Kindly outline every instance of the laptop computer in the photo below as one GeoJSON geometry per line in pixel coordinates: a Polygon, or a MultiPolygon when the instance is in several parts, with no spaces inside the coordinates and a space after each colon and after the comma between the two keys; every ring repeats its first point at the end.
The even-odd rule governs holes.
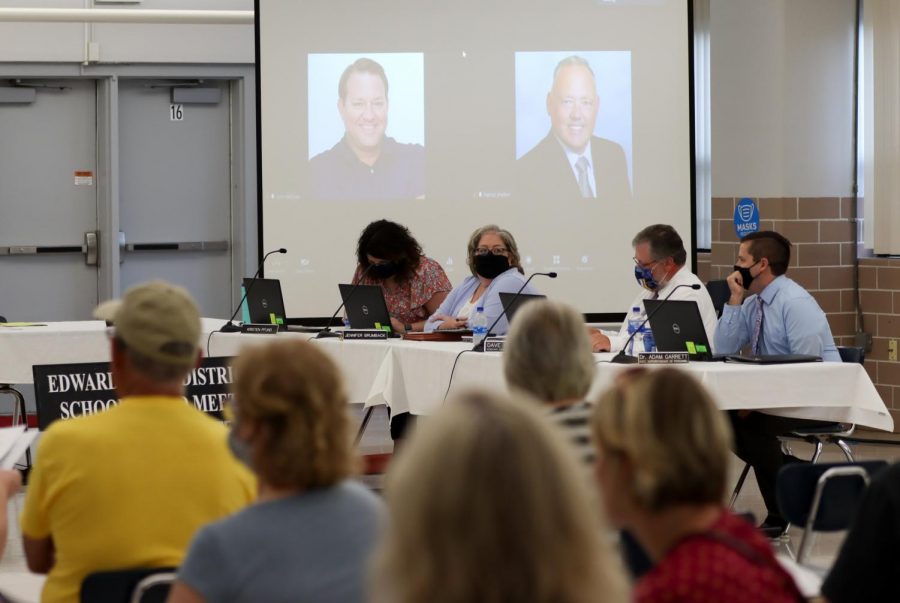
{"type": "Polygon", "coordinates": [[[519,294],[517,298],[516,293],[504,292],[500,292],[499,296],[503,308],[506,308],[506,313],[507,319],[510,325],[515,314],[523,305],[535,300],[546,299],[546,295],[530,294],[519,294]]]}
{"type": "Polygon", "coordinates": [[[387,329],[389,333],[393,333],[390,316],[387,308],[382,289],[380,285],[361,285],[339,284],[340,293],[351,329],[387,329]]]}
{"type": "Polygon", "coordinates": [[[246,300],[249,314],[250,322],[257,324],[274,324],[283,325],[285,321],[285,312],[282,291],[279,280],[260,278],[256,279],[244,278],[242,281],[244,290],[248,292],[246,300]]]}
{"type": "Polygon", "coordinates": [[[314,326],[287,324],[282,290],[278,279],[269,279],[259,278],[255,280],[245,277],[242,281],[244,291],[249,291],[244,303],[246,311],[245,316],[249,318],[249,323],[260,324],[278,324],[280,331],[292,331],[308,333],[319,332],[325,328],[321,326],[314,326]]]}
{"type": "Polygon", "coordinates": [[[662,352],[688,352],[691,360],[713,360],[712,351],[696,301],[674,300],[644,300],[645,309],[650,317],[649,322],[657,349],[662,352]]]}

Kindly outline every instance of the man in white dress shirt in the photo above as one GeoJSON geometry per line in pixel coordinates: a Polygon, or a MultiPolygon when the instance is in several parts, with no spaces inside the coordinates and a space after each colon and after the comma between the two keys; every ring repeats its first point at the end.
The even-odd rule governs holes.
{"type": "MultiPolygon", "coordinates": [[[[693,301],[697,303],[708,339],[713,341],[717,324],[717,315],[707,289],[696,275],[686,268],[687,253],[680,236],[671,225],[655,224],[642,229],[634,238],[632,244],[634,248],[635,276],[642,289],[627,310],[638,307],[644,310],[643,302],[647,299],[665,299],[671,292],[671,300],[693,301]],[[695,284],[701,285],[697,291],[689,287],[695,284]],[[677,289],[678,285],[689,285],[677,289]]],[[[593,352],[616,352],[622,349],[629,336],[626,321],[622,326],[618,334],[608,336],[596,329],[590,329],[593,352]]]]}

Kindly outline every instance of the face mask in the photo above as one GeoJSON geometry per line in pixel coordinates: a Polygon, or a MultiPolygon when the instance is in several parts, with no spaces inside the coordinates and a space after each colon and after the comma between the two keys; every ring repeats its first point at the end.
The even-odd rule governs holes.
{"type": "Polygon", "coordinates": [[[236,435],[236,423],[234,423],[228,433],[227,441],[229,449],[236,459],[252,469],[252,452],[250,446],[236,435]]]}
{"type": "Polygon", "coordinates": [[[372,264],[369,271],[375,278],[383,280],[395,275],[399,270],[399,266],[394,262],[386,262],[379,264],[372,264]]]}
{"type": "Polygon", "coordinates": [[[484,255],[476,255],[474,258],[474,267],[477,274],[482,277],[488,279],[493,279],[509,269],[510,267],[508,258],[502,255],[496,255],[489,253],[484,255]]]}
{"type": "Polygon", "coordinates": [[[734,271],[739,272],[742,278],[742,285],[745,290],[748,290],[754,278],[754,277],[749,270],[759,262],[757,262],[748,267],[742,267],[735,265],[733,267],[734,271]]]}
{"type": "Polygon", "coordinates": [[[636,265],[634,266],[634,274],[638,284],[647,290],[655,292],[661,287],[661,283],[656,280],[653,275],[651,267],[646,268],[636,265]]]}

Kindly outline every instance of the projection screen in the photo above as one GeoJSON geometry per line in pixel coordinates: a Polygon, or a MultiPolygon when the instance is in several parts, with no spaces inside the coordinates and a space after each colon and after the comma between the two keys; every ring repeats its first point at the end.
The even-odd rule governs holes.
{"type": "Polygon", "coordinates": [[[261,253],[284,246],[289,253],[270,256],[264,275],[282,280],[287,313],[291,317],[328,317],[339,304],[338,283],[349,283],[355,268],[356,243],[361,230],[372,220],[386,218],[408,226],[428,256],[440,262],[455,285],[471,273],[466,263],[466,243],[473,229],[493,222],[513,232],[527,272],[556,271],[559,279],[534,279],[539,291],[590,314],[619,317],[636,293],[631,242],[637,231],[651,223],[669,223],[677,229],[693,259],[693,170],[689,0],[374,0],[268,0],[257,3],[261,253]],[[579,153],[588,155],[587,169],[578,164],[579,153]]]}

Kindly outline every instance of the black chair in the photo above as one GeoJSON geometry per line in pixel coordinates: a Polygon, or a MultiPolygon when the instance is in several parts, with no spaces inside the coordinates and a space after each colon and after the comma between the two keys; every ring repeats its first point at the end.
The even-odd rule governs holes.
{"type": "MultiPolygon", "coordinates": [[[[25,403],[23,395],[17,390],[13,388],[8,384],[0,383],[0,395],[6,395],[14,397],[13,416],[13,425],[17,425],[21,421],[27,422],[25,403]]],[[[0,315],[0,323],[4,323],[7,322],[6,318],[0,315]]]]}
{"type": "Polygon", "coordinates": [[[789,522],[804,528],[797,555],[797,562],[802,564],[809,550],[814,532],[834,532],[848,529],[856,511],[859,502],[873,474],[888,465],[885,461],[868,461],[856,463],[804,464],[793,464],[783,467],[779,472],[776,484],[776,495],[781,514],[789,522]]]}
{"type": "Polygon", "coordinates": [[[723,279],[724,280],[711,280],[705,285],[710,296],[715,310],[718,317],[721,317],[725,305],[729,299],[731,294],[727,281],[723,279]]]}
{"type": "Polygon", "coordinates": [[[96,572],[88,575],[81,584],[80,603],[165,603],[172,583],[175,579],[176,567],[164,567],[162,568],[141,568],[96,572]]]}
{"type": "MultiPolygon", "coordinates": [[[[834,444],[841,450],[847,461],[851,463],[855,461],[849,445],[846,440],[855,430],[855,424],[832,422],[822,422],[819,424],[799,429],[779,437],[786,439],[801,439],[814,445],[815,449],[810,463],[816,464],[820,457],[825,444],[834,444]]],[[[838,346],[837,348],[843,362],[863,364],[865,359],[864,349],[856,347],[838,346]]],[[[729,506],[733,508],[751,468],[750,464],[746,463],[731,495],[729,506]]],[[[786,452],[791,452],[786,443],[782,441],[782,447],[786,448],[786,452]]]]}
{"type": "MultiPolygon", "coordinates": [[[[802,439],[814,445],[815,449],[811,462],[816,463],[821,454],[825,444],[833,444],[840,448],[848,462],[855,462],[852,452],[846,440],[855,430],[855,424],[833,422],[828,422],[816,426],[795,430],[785,437],[792,437],[802,439]]],[[[837,346],[843,363],[857,363],[863,366],[865,358],[865,352],[863,348],[847,346],[837,346]]]]}

